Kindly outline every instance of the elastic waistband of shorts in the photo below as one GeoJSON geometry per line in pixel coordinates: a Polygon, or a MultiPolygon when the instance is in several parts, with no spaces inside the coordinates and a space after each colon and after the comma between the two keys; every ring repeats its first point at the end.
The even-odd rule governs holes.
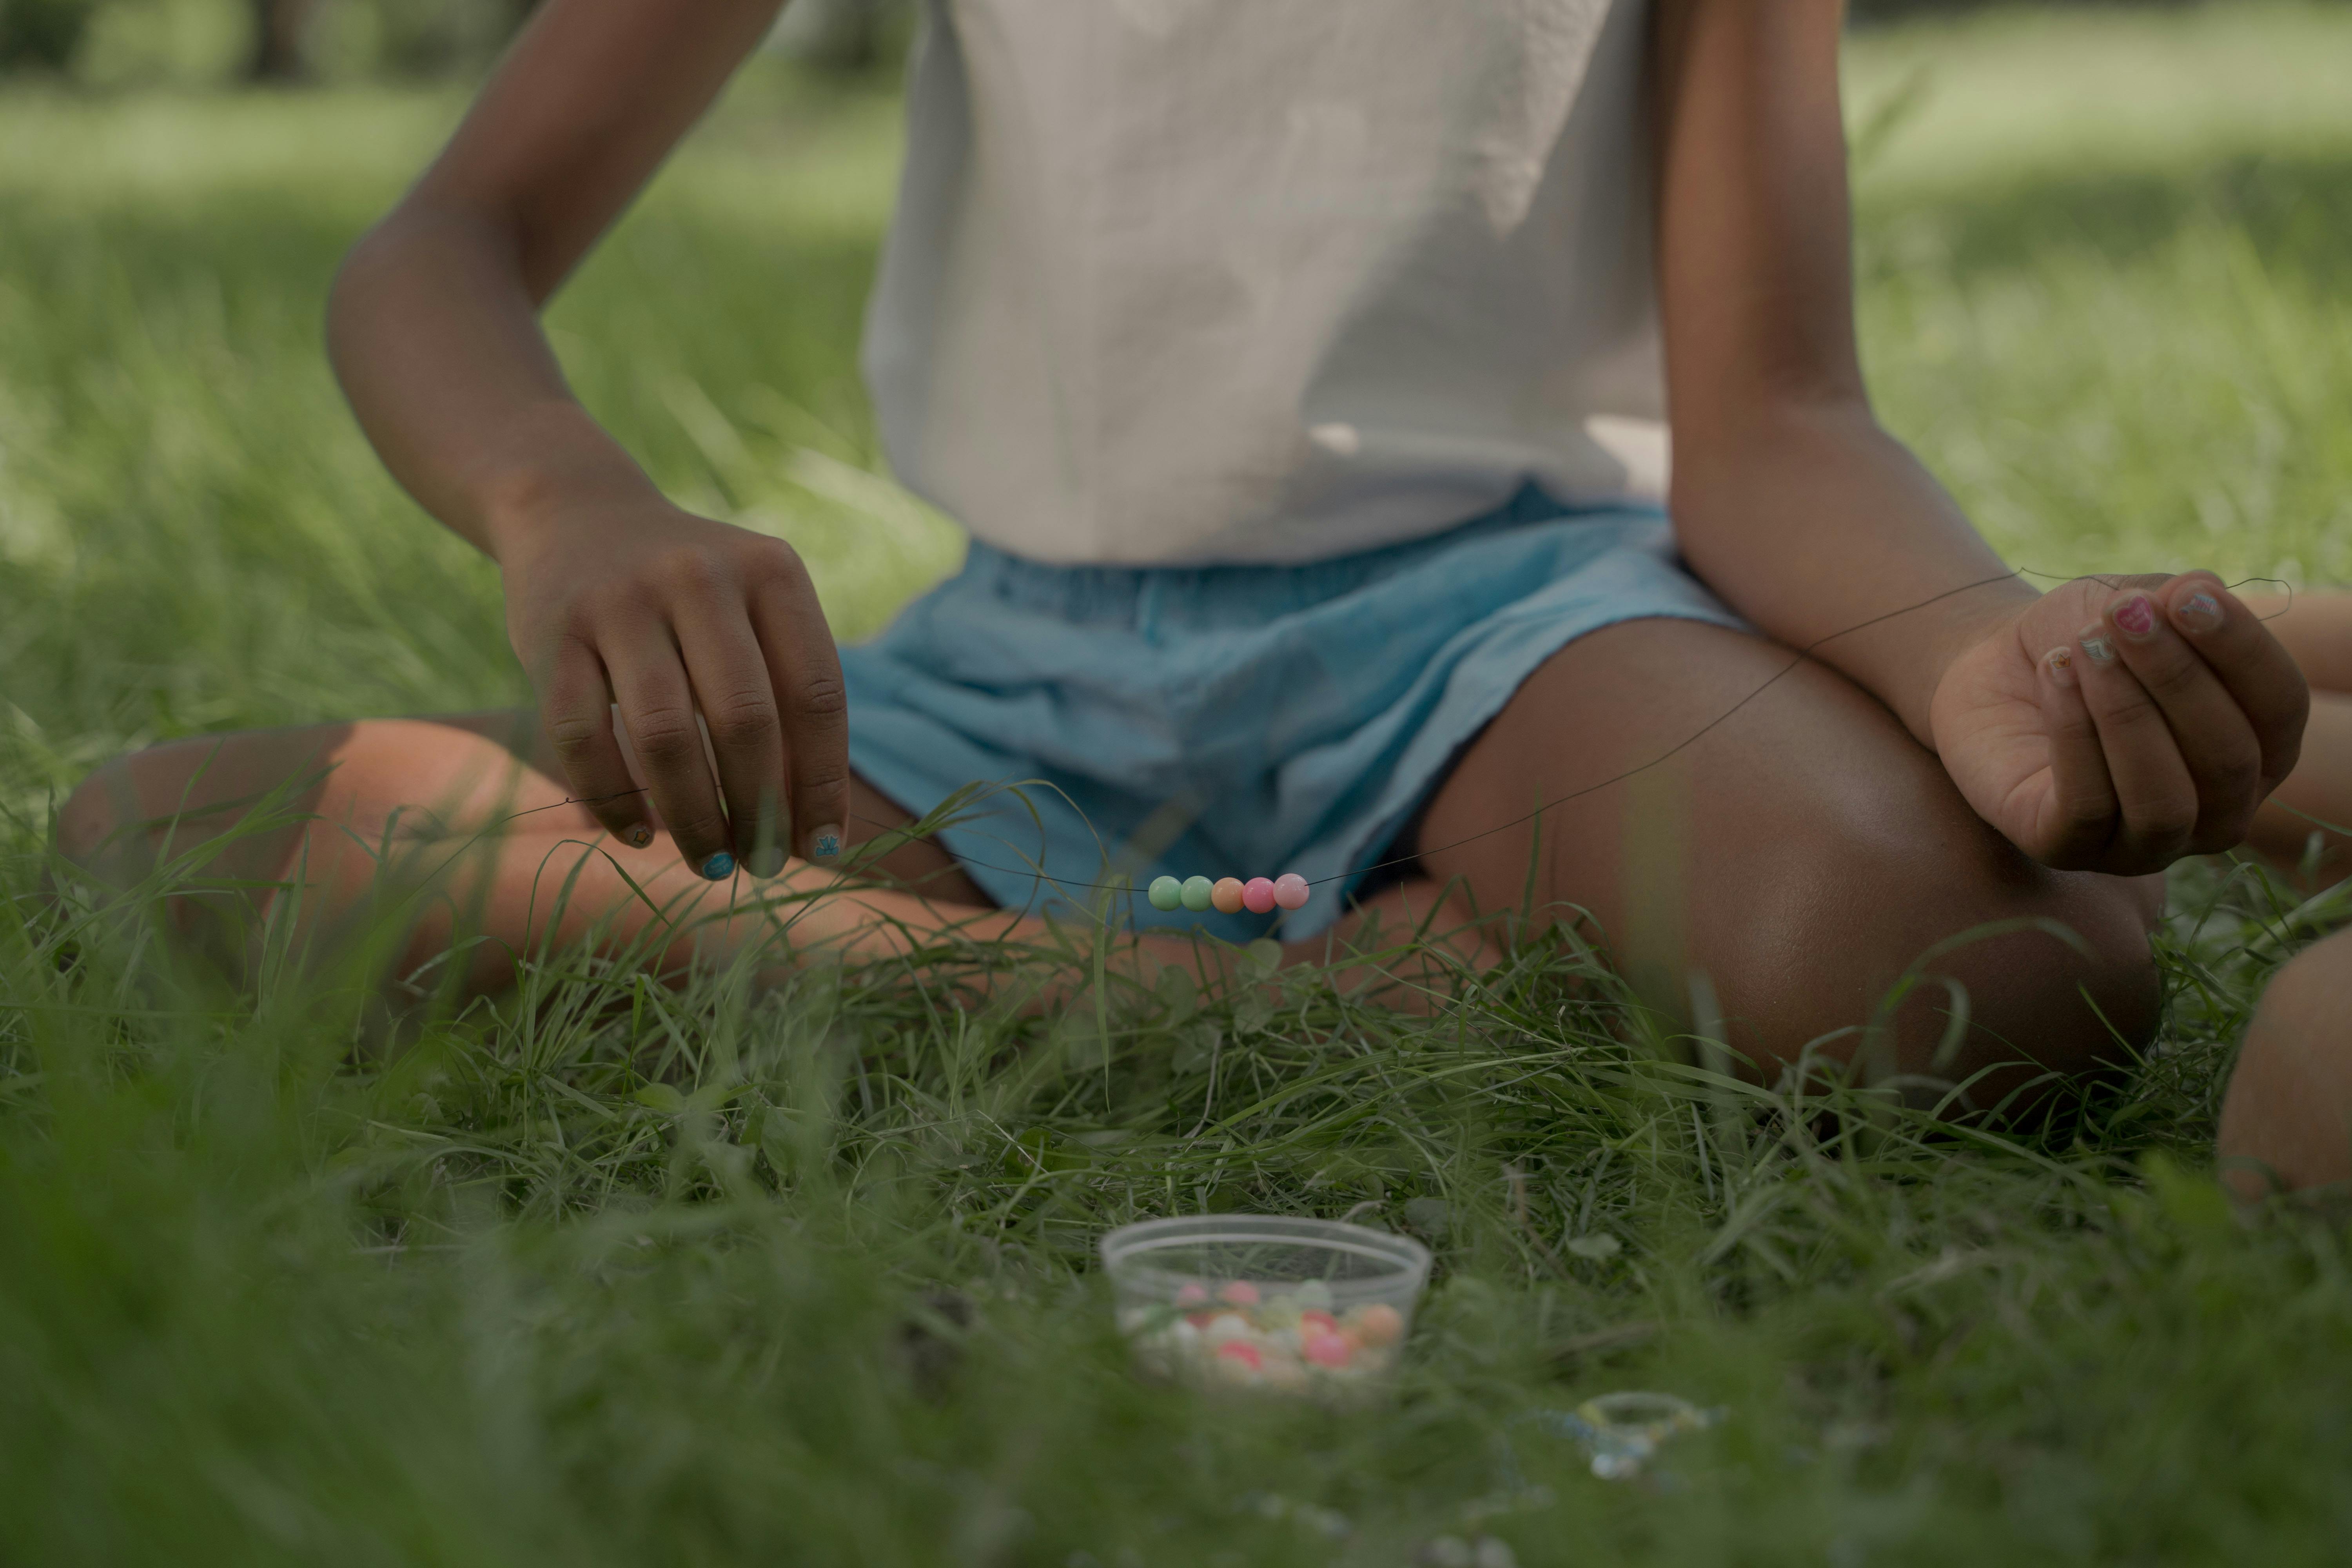
{"type": "Polygon", "coordinates": [[[1665,516],[1660,508],[1620,502],[1582,508],[1559,501],[1531,482],[1501,506],[1433,535],[1327,560],[1289,564],[1128,565],[1047,563],[1020,557],[974,540],[955,587],[1070,623],[1135,624],[1150,620],[1227,621],[1291,614],[1325,603],[1462,545],[1522,528],[1569,521],[1654,521],[1665,516]]]}

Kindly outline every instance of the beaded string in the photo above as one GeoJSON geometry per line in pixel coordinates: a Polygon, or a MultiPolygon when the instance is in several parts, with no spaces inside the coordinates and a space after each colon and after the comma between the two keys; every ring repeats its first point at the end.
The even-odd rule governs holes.
{"type": "MultiPolygon", "coordinates": [[[[1789,662],[1722,712],[1658,755],[1612,776],[1545,802],[1525,814],[1453,841],[1314,879],[1290,871],[1272,879],[1193,877],[1182,881],[1168,875],[1153,879],[1146,897],[1157,910],[1263,913],[1303,908],[1316,887],[1413,862],[1423,853],[1440,853],[1528,823],[1547,811],[1623,782],[1666,763],[1723,724],[1808,659],[1825,644],[1984,586],[2024,575],[2065,582],[2059,574],[2018,567],[1948,590],[1825,635],[1794,652],[1789,662]]],[[[962,863],[1010,875],[1027,875],[1064,889],[1131,892],[1131,881],[1076,881],[1047,878],[1042,869],[1021,870],[957,856],[962,863]]],[[[575,797],[512,815],[520,816],[572,804],[592,804],[646,792],[633,789],[594,798],[575,797]]],[[[2231,590],[2253,583],[2275,584],[2293,594],[2292,585],[2270,577],[2247,577],[2224,585],[2231,590]]],[[[888,831],[901,826],[858,816],[857,820],[888,831]]]]}

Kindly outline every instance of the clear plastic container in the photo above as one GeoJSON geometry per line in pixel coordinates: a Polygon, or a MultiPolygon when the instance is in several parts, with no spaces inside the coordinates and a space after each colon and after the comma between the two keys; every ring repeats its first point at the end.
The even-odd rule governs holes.
{"type": "Polygon", "coordinates": [[[1100,1249],[1115,1289],[1118,1321],[1144,1373],[1202,1387],[1248,1389],[1349,1403],[1380,1393],[1391,1380],[1430,1267],[1431,1253],[1411,1238],[1346,1223],[1277,1216],[1223,1215],[1152,1220],[1118,1228],[1103,1237],[1100,1249]]]}

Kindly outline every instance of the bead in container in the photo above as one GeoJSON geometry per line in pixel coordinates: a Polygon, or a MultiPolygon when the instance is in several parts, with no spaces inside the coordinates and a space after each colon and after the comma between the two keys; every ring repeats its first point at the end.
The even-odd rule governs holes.
{"type": "Polygon", "coordinates": [[[1219,879],[1213,886],[1211,894],[1211,903],[1220,913],[1233,914],[1241,913],[1244,907],[1244,884],[1237,879],[1229,877],[1219,879]]]}
{"type": "Polygon", "coordinates": [[[1296,872],[1284,874],[1274,880],[1272,891],[1275,903],[1284,910],[1294,910],[1304,907],[1309,900],[1310,889],[1307,881],[1296,872]]]}
{"type": "Polygon", "coordinates": [[[1261,877],[1253,879],[1244,884],[1242,895],[1243,907],[1249,912],[1261,915],[1270,913],[1276,907],[1275,890],[1273,882],[1267,879],[1261,877]]]}
{"type": "Polygon", "coordinates": [[[1181,906],[1182,884],[1173,876],[1160,876],[1150,884],[1147,896],[1150,902],[1154,908],[1165,911],[1175,910],[1181,906]]]}
{"type": "Polygon", "coordinates": [[[1289,1216],[1217,1214],[1141,1221],[1104,1237],[1100,1248],[1116,1293],[1117,1320],[1141,1372],[1209,1389],[1301,1396],[1339,1408],[1362,1405],[1391,1389],[1415,1301],[1425,1283],[1431,1260],[1427,1249],[1408,1237],[1339,1222],[1289,1216]]]}

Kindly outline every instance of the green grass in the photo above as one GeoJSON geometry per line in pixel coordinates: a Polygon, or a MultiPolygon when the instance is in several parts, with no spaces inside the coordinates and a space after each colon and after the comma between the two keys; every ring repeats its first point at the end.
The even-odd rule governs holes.
{"type": "MultiPolygon", "coordinates": [[[[429,152],[460,101],[433,95],[76,99],[11,88],[0,101],[0,1562],[1404,1563],[1427,1539],[1488,1529],[1533,1563],[2333,1562],[2352,1526],[2352,1263],[2340,1231],[2307,1218],[2240,1226],[2205,1174],[2217,1087],[2262,977],[2344,905],[2294,911],[2252,878],[2184,872],[2165,952],[2175,995],[2161,1050],[2123,1091],[2003,1139],[1938,1137],[1859,1089],[1737,1099],[1626,1016],[1612,981],[1574,952],[1532,955],[1433,1021],[1402,1020],[1305,984],[1224,1002],[1107,992],[1066,1020],[957,1011],[898,973],[814,973],[781,996],[719,974],[679,994],[562,954],[532,963],[520,998],[426,1023],[394,1053],[351,960],[276,965],[244,996],[171,955],[131,900],[52,921],[37,899],[50,801],[108,752],[202,730],[519,700],[491,571],[419,517],[377,471],[321,368],[317,319],[335,257],[429,152]],[[1346,1213],[1433,1241],[1442,1262],[1397,1405],[1373,1416],[1209,1405],[1129,1378],[1087,1250],[1107,1224],[1206,1206],[1346,1213]],[[1671,1388],[1730,1414],[1671,1450],[1672,1489],[1604,1484],[1523,1415],[1615,1387],[1671,1388]],[[941,1286],[978,1305],[952,1366],[908,1351],[904,1325],[941,1286]],[[1336,1541],[1252,1500],[1265,1493],[1346,1516],[1336,1541]]],[[[1854,45],[1855,118],[1880,125],[1860,175],[1864,336],[1885,410],[2015,558],[2053,571],[2208,564],[2316,582],[2350,579],[2352,178],[2352,12],[2221,8],[1875,32],[1854,45]]],[[[766,77],[744,86],[563,298],[553,323],[581,390],[677,494],[800,542],[842,626],[865,629],[954,558],[954,538],[884,486],[851,357],[897,144],[888,95],[766,77]]]]}

